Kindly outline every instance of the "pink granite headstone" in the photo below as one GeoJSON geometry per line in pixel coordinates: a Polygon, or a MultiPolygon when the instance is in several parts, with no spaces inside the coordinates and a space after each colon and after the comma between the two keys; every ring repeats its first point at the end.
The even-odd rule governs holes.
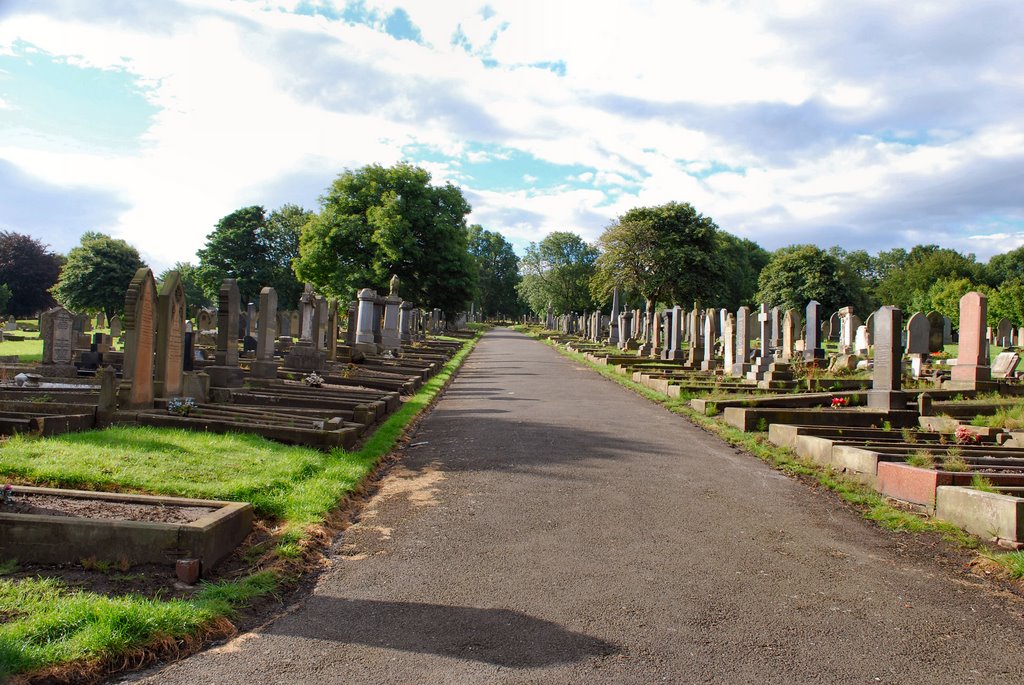
{"type": "Polygon", "coordinates": [[[952,368],[951,381],[967,382],[990,381],[989,350],[986,334],[987,300],[986,295],[972,290],[960,299],[960,332],[957,364],[952,368]]]}

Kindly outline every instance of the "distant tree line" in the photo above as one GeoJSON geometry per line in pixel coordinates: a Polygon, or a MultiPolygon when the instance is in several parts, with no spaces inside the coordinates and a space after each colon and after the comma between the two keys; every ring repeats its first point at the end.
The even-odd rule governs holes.
{"type": "MultiPolygon", "coordinates": [[[[179,262],[171,268],[181,274],[190,306],[210,306],[224,277],[236,278],[244,302],[256,301],[261,287],[274,286],[284,307],[296,303],[306,282],[322,293],[348,302],[362,286],[386,292],[392,275],[399,275],[401,297],[451,314],[474,306],[483,316],[513,318],[530,311],[542,316],[549,307],[557,314],[609,309],[612,290],[618,289],[623,306],[653,309],[674,304],[733,309],[762,302],[800,310],[813,298],[830,312],[848,304],[863,313],[888,303],[909,311],[937,311],[958,322],[960,297],[971,288],[988,294],[991,324],[1003,317],[1024,325],[1024,246],[979,263],[973,255],[929,244],[877,252],[796,244],[769,252],[752,241],[729,234],[686,202],[630,209],[611,223],[593,245],[571,230],[555,231],[527,246],[521,258],[503,235],[466,221],[472,207],[453,184],[433,185],[428,171],[403,162],[390,167],[371,165],[341,172],[324,194],[316,212],[290,203],[269,211],[258,205],[242,207],[218,220],[197,253],[197,263],[179,262]]],[[[0,230],[0,311],[20,317],[31,316],[59,302],[74,311],[120,313],[129,281],[143,262],[138,251],[124,240],[90,231],[63,257],[32,237],[0,230]]]]}

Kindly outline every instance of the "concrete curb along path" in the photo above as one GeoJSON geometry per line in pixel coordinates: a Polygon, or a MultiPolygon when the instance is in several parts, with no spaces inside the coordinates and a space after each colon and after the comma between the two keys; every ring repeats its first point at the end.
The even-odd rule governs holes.
{"type": "Polygon", "coordinates": [[[1024,621],[1021,602],[957,577],[926,557],[898,553],[893,536],[874,529],[827,494],[811,490],[679,418],[520,334],[500,329],[484,336],[432,413],[423,420],[402,461],[337,545],[333,565],[304,604],[264,629],[147,676],[152,683],[469,683],[492,682],[609,683],[692,682],[755,683],[1020,683],[1024,678],[1024,621]]]}

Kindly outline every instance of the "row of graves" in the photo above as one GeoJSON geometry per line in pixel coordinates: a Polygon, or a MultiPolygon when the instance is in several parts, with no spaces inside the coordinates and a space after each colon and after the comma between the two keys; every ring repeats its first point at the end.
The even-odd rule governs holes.
{"type": "Polygon", "coordinates": [[[849,306],[825,320],[820,304],[812,300],[804,311],[741,307],[736,311],[676,307],[658,312],[619,311],[617,292],[610,317],[599,313],[546,317],[547,336],[599,364],[607,364],[641,384],[670,397],[690,397],[690,407],[706,415],[722,414],[727,423],[743,431],[767,431],[769,439],[804,458],[846,474],[873,487],[885,495],[1008,546],[1024,546],[1024,432],[987,427],[985,418],[1022,404],[1024,389],[1016,377],[1022,331],[1004,319],[994,331],[987,326],[987,296],[969,291],[960,301],[959,331],[939,313],[916,313],[905,319],[901,309],[885,306],[861,320],[849,306]],[[956,358],[946,356],[945,345],[958,343],[956,358]],[[1002,349],[990,360],[992,344],[1002,349]]]}
{"type": "MultiPolygon", "coordinates": [[[[122,352],[107,347],[109,340],[81,339],[74,314],[59,306],[42,315],[43,361],[35,366],[16,365],[16,380],[0,387],[0,430],[6,433],[52,434],[114,424],[170,427],[197,431],[254,433],[282,442],[324,448],[351,447],[443,365],[465,343],[428,337],[447,326],[439,310],[426,312],[399,298],[397,277],[385,297],[364,288],[346,309],[306,288],[296,312],[279,312],[276,291],[263,287],[258,308],[251,304],[243,314],[236,280],[226,279],[220,288],[216,319],[200,311],[195,328],[186,317],[186,301],[179,273],[172,271],[158,284],[147,267],[137,271],[126,292],[122,352]],[[347,318],[348,328],[340,336],[339,318],[347,318]]],[[[5,492],[5,505],[26,498],[36,503],[32,512],[11,512],[0,506],[0,555],[27,563],[63,564],[98,555],[135,564],[174,562],[179,579],[190,584],[232,552],[253,529],[253,509],[249,503],[16,486],[5,492]],[[138,512],[176,509],[189,519],[154,518],[138,512]],[[65,513],[68,501],[78,502],[74,511],[105,511],[102,515],[65,513]]]]}
{"type": "Polygon", "coordinates": [[[351,447],[377,422],[400,406],[401,397],[418,389],[461,346],[456,342],[427,339],[447,326],[440,310],[424,311],[399,298],[397,277],[388,296],[364,288],[346,308],[306,288],[295,311],[279,311],[275,289],[262,288],[258,309],[254,302],[243,311],[236,281],[226,278],[220,289],[217,310],[199,310],[195,323],[187,319],[184,289],[176,271],[157,284],[148,267],[138,270],[127,289],[124,319],[111,320],[111,333],[89,333],[91,319],[56,306],[39,317],[44,356],[40,365],[6,364],[0,392],[0,434],[27,433],[50,435],[117,423],[175,427],[207,431],[256,433],[275,440],[320,448],[351,447]],[[114,347],[118,337],[124,342],[122,352],[114,347]]]}

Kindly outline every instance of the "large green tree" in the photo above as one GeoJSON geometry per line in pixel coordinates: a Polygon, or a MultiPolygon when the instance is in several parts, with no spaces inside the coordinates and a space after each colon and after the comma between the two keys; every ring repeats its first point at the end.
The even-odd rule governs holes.
{"type": "Polygon", "coordinates": [[[274,287],[283,306],[296,303],[302,288],[293,271],[292,262],[298,255],[298,242],[302,227],[313,214],[295,205],[286,205],[268,215],[262,206],[249,206],[237,210],[219,220],[213,232],[208,235],[206,245],[196,253],[200,260],[194,276],[208,297],[214,299],[224,278],[236,279],[243,303],[256,301],[262,288],[268,286],[274,287]]]}
{"type": "Polygon", "coordinates": [[[187,308],[191,312],[197,308],[208,307],[213,304],[213,300],[206,292],[197,279],[197,267],[189,262],[177,262],[169,269],[161,273],[157,280],[162,281],[166,279],[169,272],[175,271],[179,273],[184,291],[187,308]]]}
{"type": "Polygon", "coordinates": [[[467,243],[468,235],[465,219],[471,209],[460,190],[451,183],[433,187],[428,171],[402,162],[392,167],[374,165],[342,172],[322,198],[320,212],[312,217],[303,229],[300,242],[300,256],[295,263],[299,278],[315,285],[320,291],[349,300],[359,288],[369,287],[386,292],[391,275],[397,274],[401,281],[400,296],[422,306],[440,308],[450,314],[466,308],[473,294],[474,270],[467,243]]]}
{"type": "Polygon", "coordinates": [[[1020,247],[1005,253],[996,255],[991,258],[985,267],[985,279],[991,286],[998,286],[1004,282],[1013,279],[1024,281],[1024,247],[1020,247]]]}
{"type": "Polygon", "coordinates": [[[757,299],[771,306],[803,310],[811,299],[818,301],[826,312],[833,312],[844,306],[852,306],[865,317],[869,310],[867,294],[858,288],[860,281],[837,257],[813,245],[794,245],[776,250],[759,276],[757,299]]]}
{"type": "Polygon", "coordinates": [[[716,273],[718,264],[716,257],[718,227],[710,218],[700,214],[688,203],[671,202],[661,206],[633,208],[621,216],[601,234],[599,242],[602,251],[597,261],[597,277],[595,281],[601,294],[607,294],[615,285],[637,294],[645,301],[648,316],[652,316],[658,301],[687,304],[712,291],[718,280],[716,273]]]}
{"type": "Polygon", "coordinates": [[[63,262],[63,257],[50,251],[42,242],[30,236],[10,231],[0,231],[0,284],[6,284],[10,291],[10,296],[5,307],[0,308],[2,312],[20,317],[26,317],[53,306],[54,300],[50,290],[58,280],[63,262]]]}
{"type": "Polygon", "coordinates": [[[136,249],[125,241],[97,232],[87,232],[81,237],[80,245],[70,250],[57,282],[51,292],[62,305],[74,311],[91,313],[103,311],[108,318],[123,311],[127,289],[137,270],[145,265],[136,249]]]}
{"type": "Polygon", "coordinates": [[[518,268],[519,261],[511,244],[499,233],[486,230],[477,224],[469,225],[468,250],[474,261],[477,274],[475,300],[479,305],[480,311],[484,316],[492,317],[500,314],[509,317],[515,316],[520,310],[519,298],[516,288],[520,279],[518,268]]]}
{"type": "Polygon", "coordinates": [[[591,292],[591,282],[596,272],[596,264],[599,253],[596,247],[585,242],[577,233],[557,231],[551,233],[538,243],[531,243],[520,261],[522,279],[518,287],[520,295],[535,313],[544,314],[550,304],[556,314],[594,310],[598,304],[591,292]]]}
{"type": "Polygon", "coordinates": [[[934,245],[916,245],[908,252],[897,250],[879,254],[879,278],[875,293],[877,304],[897,306],[906,311],[912,310],[915,303],[920,304],[932,286],[940,279],[956,279],[965,278],[977,283],[984,280],[984,266],[976,262],[973,254],[963,255],[955,250],[934,245]]]}
{"type": "Polygon", "coordinates": [[[753,305],[758,286],[759,275],[771,258],[771,254],[753,241],[740,238],[723,231],[718,231],[717,238],[715,277],[716,285],[701,295],[701,299],[707,306],[732,310],[744,305],[753,305]]]}

